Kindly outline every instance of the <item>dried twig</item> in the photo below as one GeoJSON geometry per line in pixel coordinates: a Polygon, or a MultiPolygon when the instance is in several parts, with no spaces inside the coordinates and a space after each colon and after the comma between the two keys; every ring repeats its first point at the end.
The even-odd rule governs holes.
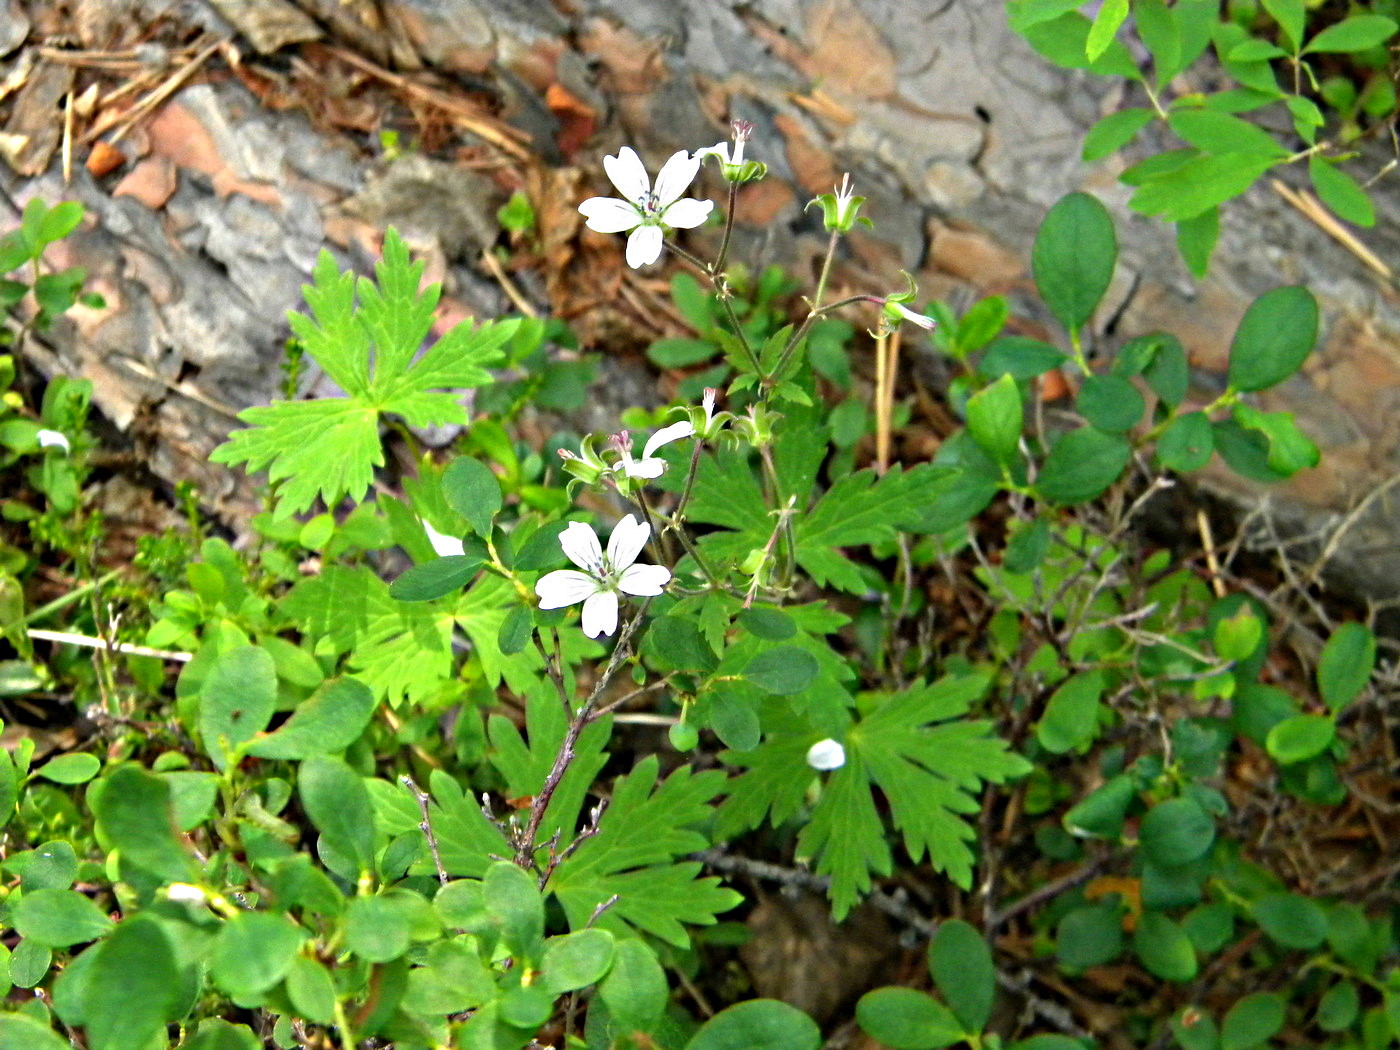
{"type": "Polygon", "coordinates": [[[194,658],[192,653],[159,649],[68,632],[64,632],[35,628],[27,628],[27,634],[32,639],[75,645],[95,649],[181,662],[188,662],[194,658]]]}
{"type": "Polygon", "coordinates": [[[405,774],[400,776],[400,782],[412,792],[419,808],[422,819],[418,826],[423,833],[429,845],[440,884],[445,886],[450,879],[441,859],[438,842],[431,824],[428,794],[420,789],[412,777],[405,774]]]}

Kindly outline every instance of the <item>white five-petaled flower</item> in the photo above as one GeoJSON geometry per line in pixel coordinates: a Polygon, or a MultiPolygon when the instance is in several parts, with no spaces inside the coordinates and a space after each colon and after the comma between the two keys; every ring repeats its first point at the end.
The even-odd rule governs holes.
{"type": "Polygon", "coordinates": [[[631,455],[632,441],[626,430],[613,437],[613,443],[622,457],[614,468],[632,478],[653,479],[661,476],[667,465],[663,459],[655,456],[657,450],[667,444],[693,435],[696,429],[690,420],[682,420],[659,429],[646,442],[640,460],[634,460],[631,455]]]}
{"type": "Polygon", "coordinates": [[[423,520],[422,524],[428,539],[435,553],[441,557],[464,555],[464,545],[462,539],[442,534],[434,529],[430,523],[423,520]]]}
{"type": "Polygon", "coordinates": [[[67,453],[72,450],[68,438],[61,432],[50,429],[42,429],[37,432],[37,438],[40,448],[56,447],[67,453]]]}
{"type": "Polygon", "coordinates": [[[834,739],[827,738],[817,742],[810,747],[806,756],[807,764],[814,769],[820,771],[829,771],[841,768],[845,763],[845,752],[843,746],[834,739]]]}
{"type": "Polygon", "coordinates": [[[604,159],[605,171],[623,198],[592,197],[578,205],[589,229],[603,233],[631,232],[627,242],[626,261],[633,268],[655,262],[662,252],[664,228],[694,228],[705,221],[713,207],[713,202],[681,197],[698,172],[701,161],[682,150],[673,154],[660,171],[653,189],[647,172],[636,152],[629,147],[622,147],[616,157],[609,156],[604,159]]]}
{"type": "Polygon", "coordinates": [[[611,635],[618,627],[618,592],[638,596],[658,596],[671,578],[670,570],[662,566],[634,563],[649,537],[651,527],[628,514],[615,526],[604,554],[595,531],[586,524],[572,521],[560,536],[560,544],[567,557],[583,571],[566,569],[549,572],[538,581],[535,588],[542,609],[556,609],[582,602],[582,629],[587,636],[611,635]]]}

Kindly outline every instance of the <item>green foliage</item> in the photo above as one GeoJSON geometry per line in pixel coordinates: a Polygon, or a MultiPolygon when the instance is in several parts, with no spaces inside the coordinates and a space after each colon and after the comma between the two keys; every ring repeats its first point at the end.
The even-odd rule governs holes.
{"type": "Polygon", "coordinates": [[[456,396],[442,389],[479,386],[491,378],[486,367],[500,359],[502,345],[515,333],[514,323],[459,324],[420,355],[420,347],[430,330],[440,287],[419,288],[423,262],[412,263],[402,239],[391,229],[385,236],[383,261],[376,267],[376,281],[340,273],[331,254],[323,251],[311,284],[303,289],[312,314],[289,314],[293,331],[307,352],[348,395],[344,398],[286,402],[245,410],[239,417],[251,427],[237,432],[210,456],[213,461],[268,471],[270,482],[287,481],[279,490],[278,517],[307,510],[318,497],[333,508],[345,495],[359,500],[370,485],[372,468],[384,464],[379,438],[380,417],[392,415],[415,427],[467,422],[456,396]]]}
{"type": "Polygon", "coordinates": [[[1220,4],[1219,0],[1117,0],[1092,6],[1092,22],[1069,0],[1013,0],[1007,5],[1011,27],[1053,64],[1126,80],[1131,104],[1103,117],[1086,135],[1081,154],[1086,161],[1099,161],[1131,145],[1157,120],[1181,145],[1143,159],[1120,174],[1120,180],[1135,189],[1129,204],[1137,211],[1177,224],[1178,246],[1192,273],[1204,276],[1218,235],[1220,206],[1241,195],[1275,167],[1305,161],[1317,196],[1343,221],[1372,226],[1376,214],[1364,188],[1340,166],[1354,155],[1343,152],[1368,122],[1394,118],[1395,91],[1385,70],[1386,49],[1398,34],[1394,6],[1373,2],[1370,13],[1288,0],[1220,4]],[[1212,90],[1202,91],[1189,71],[1215,61],[1226,76],[1211,79],[1212,90]],[[1331,137],[1327,109],[1340,121],[1339,137],[1331,137]],[[1339,55],[1347,57],[1343,73],[1337,74],[1339,55]],[[1130,56],[1136,51],[1147,58],[1141,65],[1130,56]]]}
{"type": "MultiPolygon", "coordinates": [[[[1092,197],[1075,193],[1050,210],[1033,250],[1033,273],[1058,345],[1005,333],[1012,311],[1003,297],[913,314],[914,290],[826,304],[824,287],[799,306],[789,277],[732,268],[673,280],[674,303],[694,332],[653,344],[652,362],[684,373],[677,407],[627,411],[631,453],[595,434],[530,445],[511,425],[521,411],[582,405],[592,365],[551,353],[573,343],[560,323],[518,319],[456,329],[423,351],[436,298],[392,232],[375,283],[319,265],[297,337],[348,397],[252,409],[222,455],[269,471],[278,495],[242,545],[207,536],[191,494],[184,498],[190,532],[150,542],[126,581],[99,570],[100,512],[85,489],[89,386],[60,378],[3,401],[0,468],[20,479],[4,517],[37,542],[0,547],[0,694],[26,702],[66,695],[92,712],[92,740],[54,755],[12,730],[0,755],[0,813],[7,825],[0,976],[23,990],[0,1015],[0,1048],[112,1047],[247,1050],[270,1044],[516,1050],[546,1039],[601,1050],[819,1047],[824,1035],[809,1017],[724,977],[751,875],[822,888],[840,918],[869,896],[916,932],[930,902],[953,910],[933,931],[926,982],[865,992],[854,1009],[863,1032],[889,1047],[1084,1048],[1065,1012],[1111,980],[1126,1041],[1216,1050],[1281,1041],[1344,1050],[1384,1046],[1397,1029],[1390,916],[1262,866],[1243,829],[1261,790],[1291,817],[1349,799],[1368,719],[1385,698],[1376,633],[1357,622],[1279,657],[1307,610],[1212,591],[1230,576],[1175,550],[1148,551],[1133,527],[1143,493],[1219,459],[1244,477],[1273,482],[1318,463],[1318,450],[1290,417],[1251,402],[1298,371],[1316,341],[1318,306],[1302,288],[1267,291],[1239,323],[1223,393],[1199,396],[1182,342],[1164,331],[1131,335],[1098,365],[1088,327],[1117,265],[1113,221],[1092,197]],[[967,424],[942,437],[933,463],[868,462],[868,437],[888,439],[918,406],[863,403],[858,326],[831,313],[875,304],[881,325],[937,323],[927,339],[955,373],[946,406],[967,424]],[[623,500],[645,547],[594,558],[580,533],[623,500]],[[482,383],[471,428],[442,456],[421,454],[414,428],[466,418],[450,389],[482,383]],[[35,645],[27,625],[49,619],[102,642],[91,659],[35,645]],[[617,627],[588,638],[551,585],[585,601],[618,601],[617,627]],[[1066,372],[1077,395],[1048,412],[1034,400],[1051,370],[1066,372]],[[412,476],[372,478],[388,433],[412,476]],[[996,1004],[998,985],[1029,991],[1034,1022],[996,1004]],[[687,402],[725,382],[725,408],[687,402]],[[164,648],[177,677],[131,646],[164,648]],[[690,1015],[691,998],[719,1007],[706,1021],[690,1015]]],[[[1040,48],[1098,73],[1134,75],[1122,34],[1139,33],[1160,77],[1186,69],[1219,36],[1208,3],[1078,3],[1025,1],[1010,14],[1040,48]]],[[[1186,207],[1163,188],[1225,155],[1276,163],[1272,140],[1222,107],[1186,103],[1165,116],[1190,151],[1130,175],[1145,196],[1186,207]]],[[[1315,32],[1303,4],[1265,3],[1287,57],[1354,53],[1386,27],[1366,20],[1315,32]]],[[[73,207],[32,207],[5,244],[22,266],[81,218],[73,207]]],[[[1112,151],[1157,116],[1147,109],[1096,128],[1094,148],[1112,151]]],[[[1182,250],[1208,256],[1214,210],[1182,223],[1182,250]]],[[[1225,52],[1234,77],[1279,59],[1243,42],[1225,52]]],[[[71,301],[35,285],[37,310],[71,301]]]]}

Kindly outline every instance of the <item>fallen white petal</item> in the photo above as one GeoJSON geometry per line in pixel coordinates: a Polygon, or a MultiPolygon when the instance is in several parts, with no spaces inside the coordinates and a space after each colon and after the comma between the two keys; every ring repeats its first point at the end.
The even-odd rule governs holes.
{"type": "Polygon", "coordinates": [[[71,446],[66,436],[61,432],[50,429],[42,429],[37,432],[37,440],[41,448],[55,447],[60,448],[66,453],[71,451],[71,446]]]}
{"type": "Polygon", "coordinates": [[[167,899],[181,903],[202,904],[207,901],[207,893],[201,888],[192,884],[176,882],[169,884],[166,888],[167,899]]]}
{"type": "Polygon", "coordinates": [[[806,756],[807,764],[818,771],[831,771],[842,767],[845,763],[845,752],[843,746],[832,738],[827,738],[813,744],[809,749],[806,756]]]}
{"type": "Polygon", "coordinates": [[[435,553],[440,556],[464,555],[464,546],[461,539],[441,534],[427,521],[422,521],[423,527],[429,541],[435,553]]]}
{"type": "Polygon", "coordinates": [[[610,197],[593,197],[582,202],[578,207],[579,212],[585,216],[587,228],[602,233],[617,233],[627,231],[640,224],[643,220],[641,213],[631,203],[610,197]]]}

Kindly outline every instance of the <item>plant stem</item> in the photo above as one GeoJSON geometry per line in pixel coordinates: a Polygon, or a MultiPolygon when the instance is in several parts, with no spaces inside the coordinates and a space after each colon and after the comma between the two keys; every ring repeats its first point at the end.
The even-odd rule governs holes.
{"type": "Polygon", "coordinates": [[[537,871],[534,856],[540,827],[549,804],[575,758],[577,741],[584,728],[597,717],[597,704],[617,670],[631,654],[631,638],[644,617],[652,599],[646,598],[633,617],[623,624],[611,656],[588,697],[573,716],[540,791],[533,799],[526,828],[516,843],[514,862],[525,871],[537,871]]]}
{"type": "Polygon", "coordinates": [[[731,241],[738,188],[738,184],[731,182],[728,188],[728,200],[725,217],[725,222],[720,249],[714,263],[708,268],[711,275],[722,273],[724,269],[731,241]]]}
{"type": "Polygon", "coordinates": [[[852,296],[825,307],[821,305],[839,237],[838,232],[831,232],[821,270],[808,314],[785,345],[773,370],[773,375],[782,375],[792,355],[815,320],[827,312],[840,306],[864,300],[866,296],[852,296]]]}
{"type": "Polygon", "coordinates": [[[399,777],[400,782],[412,792],[418,805],[422,819],[419,827],[428,842],[440,884],[447,885],[449,878],[441,858],[438,842],[431,825],[429,806],[429,796],[421,790],[411,776],[406,774],[399,777]]]}

